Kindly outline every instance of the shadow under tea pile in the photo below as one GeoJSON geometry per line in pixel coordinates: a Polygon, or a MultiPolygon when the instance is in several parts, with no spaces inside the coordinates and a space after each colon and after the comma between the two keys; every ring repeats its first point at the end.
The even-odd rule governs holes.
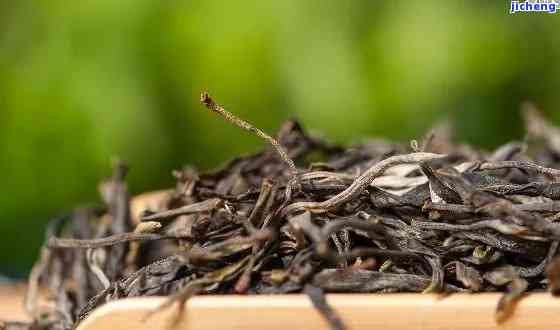
{"type": "Polygon", "coordinates": [[[131,215],[129,195],[124,180],[126,169],[116,164],[113,177],[100,186],[105,207],[79,209],[50,223],[40,259],[32,270],[26,307],[36,320],[31,324],[17,326],[65,329],[73,328],[95,308],[109,301],[128,297],[162,295],[170,296],[168,306],[200,294],[273,294],[305,292],[333,328],[343,328],[341,321],[324,300],[323,292],[413,292],[436,293],[465,292],[505,292],[497,308],[497,321],[505,320],[518,298],[528,291],[560,291],[560,265],[555,259],[560,238],[560,169],[560,129],[548,125],[533,108],[524,111],[529,137],[527,144],[512,142],[489,153],[468,146],[451,144],[448,133],[436,131],[411,147],[377,140],[346,148],[307,135],[296,122],[286,122],[274,139],[227,112],[204,94],[202,101],[211,110],[266,139],[273,147],[252,155],[236,158],[217,170],[200,174],[190,168],[174,172],[178,184],[156,207],[151,206],[138,217],[131,215]],[[37,304],[39,289],[43,287],[53,304],[45,306],[37,304]]]}

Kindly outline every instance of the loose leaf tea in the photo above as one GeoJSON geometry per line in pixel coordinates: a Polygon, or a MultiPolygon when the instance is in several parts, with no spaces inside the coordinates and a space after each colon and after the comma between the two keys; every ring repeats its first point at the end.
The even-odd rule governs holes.
{"type": "Polygon", "coordinates": [[[510,142],[491,153],[451,143],[450,130],[435,129],[422,141],[407,146],[376,140],[345,148],[308,135],[296,121],[286,122],[274,138],[228,112],[204,92],[200,101],[212,112],[267,141],[271,147],[252,155],[236,158],[214,171],[200,173],[189,167],[174,172],[177,182],[175,189],[159,194],[157,203],[149,202],[140,215],[136,213],[125,183],[126,167],[121,163],[115,163],[113,177],[99,185],[104,206],[79,208],[50,222],[40,257],[31,272],[25,306],[34,320],[29,324],[4,323],[6,329],[70,329],[75,327],[96,308],[109,301],[130,297],[162,295],[170,297],[160,309],[178,303],[177,320],[181,317],[182,307],[191,296],[207,294],[275,294],[304,293],[333,329],[344,329],[341,315],[327,303],[323,293],[336,292],[382,293],[405,292],[434,293],[472,292],[504,292],[496,310],[496,320],[501,323],[511,314],[516,303],[526,292],[551,291],[554,295],[560,292],[560,261],[557,257],[560,235],[560,129],[553,127],[531,106],[527,105],[524,110],[528,133],[526,143],[510,142]],[[47,296],[47,304],[39,304],[40,291],[47,296]]]}

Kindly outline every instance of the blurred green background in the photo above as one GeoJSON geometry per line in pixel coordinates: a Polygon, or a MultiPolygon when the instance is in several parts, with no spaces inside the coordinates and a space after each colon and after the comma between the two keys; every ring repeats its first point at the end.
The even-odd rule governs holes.
{"type": "Polygon", "coordinates": [[[61,211],[83,202],[97,201],[97,181],[110,174],[110,158],[120,156],[133,167],[129,179],[133,193],[172,185],[171,170],[188,163],[203,169],[219,164],[235,154],[250,152],[262,146],[262,142],[201,109],[198,92],[207,88],[226,108],[273,134],[284,119],[298,117],[306,127],[340,142],[356,142],[369,135],[404,140],[420,137],[433,123],[447,118],[455,124],[460,139],[490,148],[513,138],[523,138],[523,129],[518,112],[521,101],[532,100],[556,122],[560,121],[560,43],[560,14],[509,14],[509,1],[258,1],[108,0],[58,1],[0,0],[0,273],[15,275],[25,273],[36,255],[47,219],[61,211]]]}

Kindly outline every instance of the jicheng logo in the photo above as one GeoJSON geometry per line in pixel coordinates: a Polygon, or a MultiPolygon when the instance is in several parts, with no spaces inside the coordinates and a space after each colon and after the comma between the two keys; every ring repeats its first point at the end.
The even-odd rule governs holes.
{"type": "Polygon", "coordinates": [[[510,15],[521,12],[531,12],[548,13],[552,14],[556,13],[560,5],[557,1],[553,0],[548,0],[546,1],[531,1],[533,2],[527,1],[523,2],[515,1],[511,1],[510,15]]]}

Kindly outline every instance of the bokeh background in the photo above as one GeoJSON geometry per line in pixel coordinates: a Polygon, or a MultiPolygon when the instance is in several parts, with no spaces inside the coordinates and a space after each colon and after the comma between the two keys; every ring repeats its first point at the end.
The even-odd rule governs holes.
{"type": "Polygon", "coordinates": [[[201,109],[198,92],[206,88],[228,109],[272,134],[286,118],[297,117],[309,129],[339,142],[352,143],[371,135],[403,140],[420,137],[433,123],[446,119],[455,125],[458,139],[490,148],[510,139],[524,137],[518,108],[523,100],[533,100],[553,121],[560,122],[560,14],[509,14],[509,1],[311,1],[293,0],[271,1],[103,0],[73,1],[51,0],[0,0],[0,273],[23,276],[36,256],[48,218],[77,204],[98,200],[96,182],[110,174],[110,160],[118,155],[132,166],[129,181],[133,193],[172,186],[171,170],[192,163],[202,170],[217,165],[234,155],[260,149],[262,142],[201,109]]]}

